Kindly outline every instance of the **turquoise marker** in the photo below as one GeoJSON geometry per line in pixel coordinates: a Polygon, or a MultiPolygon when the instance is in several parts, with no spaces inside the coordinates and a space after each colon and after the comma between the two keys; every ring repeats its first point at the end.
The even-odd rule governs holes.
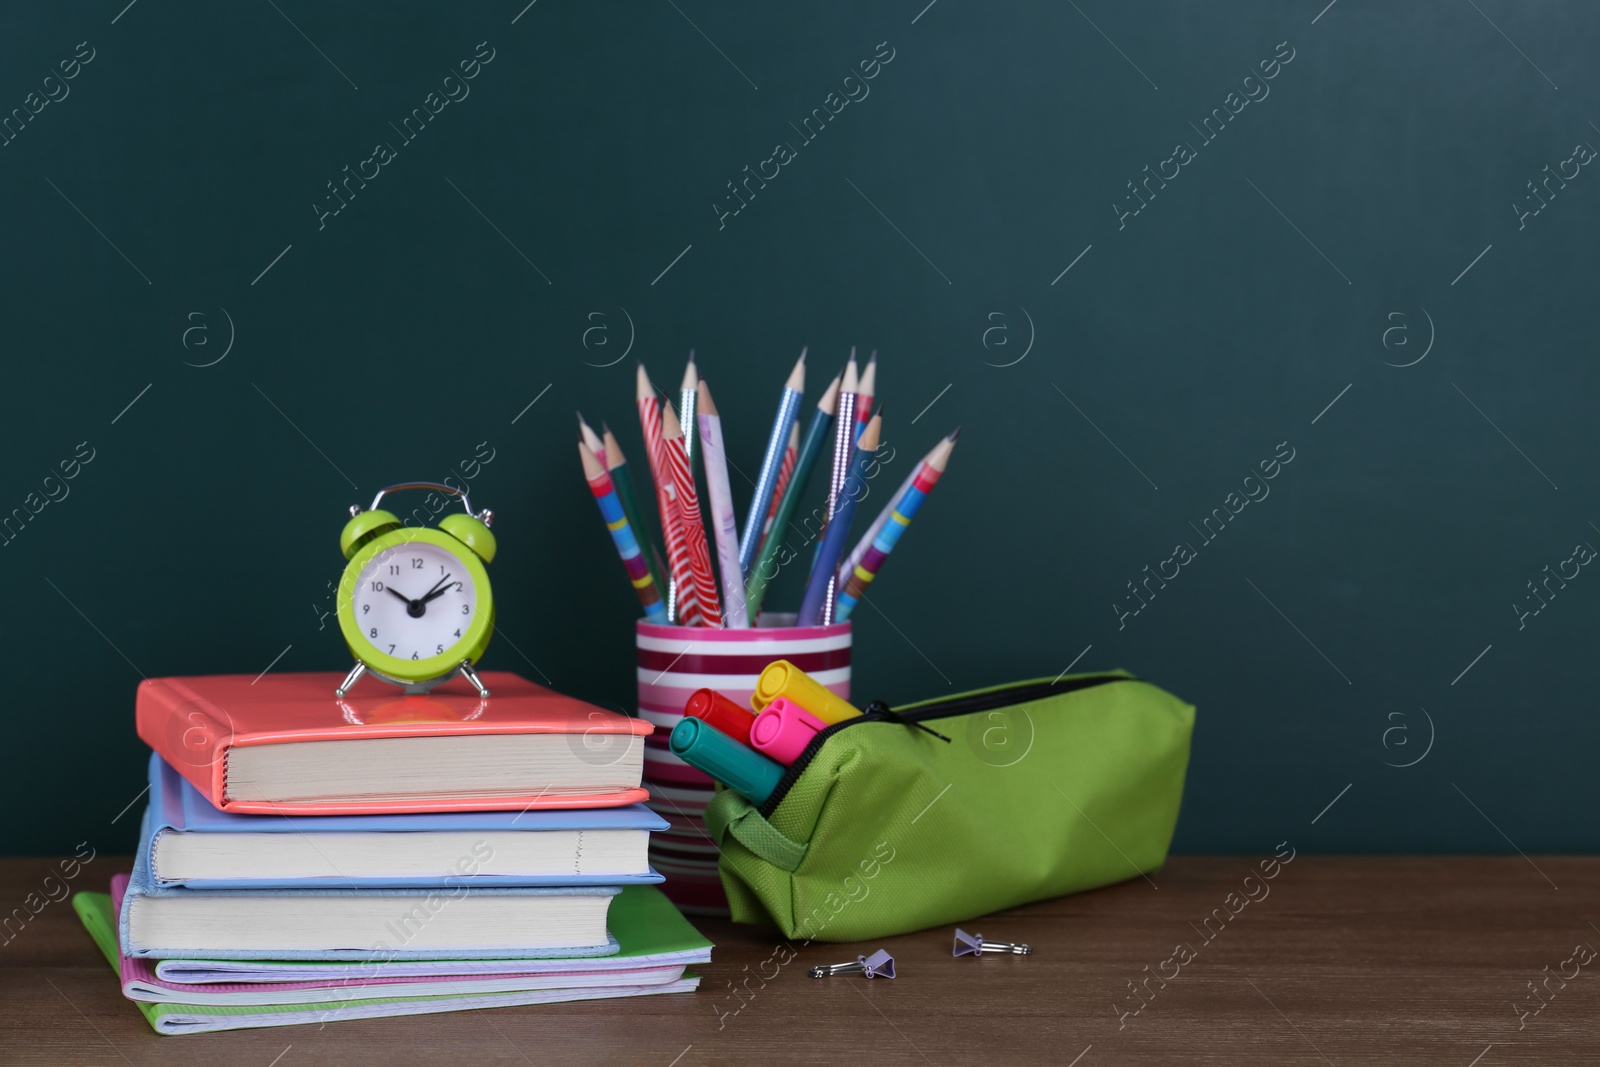
{"type": "Polygon", "coordinates": [[[769,798],[785,771],[783,766],[732,739],[700,719],[685,716],[673,729],[669,741],[671,751],[686,762],[738,792],[753,804],[760,805],[769,798]]]}

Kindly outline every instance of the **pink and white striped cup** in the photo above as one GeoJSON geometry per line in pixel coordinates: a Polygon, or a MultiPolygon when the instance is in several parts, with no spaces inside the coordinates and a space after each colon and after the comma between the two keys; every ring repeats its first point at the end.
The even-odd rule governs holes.
{"type": "Polygon", "coordinates": [[[651,793],[649,805],[672,824],[671,829],[651,835],[651,861],[667,879],[663,888],[682,909],[708,914],[727,911],[716,869],[716,852],[706,832],[702,814],[713,793],[712,780],[671,753],[667,738],[682,716],[687,698],[697,689],[709,687],[746,708],[762,670],[775,659],[789,660],[846,701],[850,695],[852,632],[849,622],[819,627],[792,627],[793,615],[767,615],[762,621],[776,624],[744,629],[668,626],[639,621],[636,626],[636,662],[639,715],[657,727],[644,748],[644,784],[651,793]]]}

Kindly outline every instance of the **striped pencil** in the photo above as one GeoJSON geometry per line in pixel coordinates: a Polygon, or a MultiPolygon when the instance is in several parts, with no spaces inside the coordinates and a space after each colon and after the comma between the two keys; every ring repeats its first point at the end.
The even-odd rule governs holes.
{"type": "Polygon", "coordinates": [[[809,580],[796,623],[801,626],[829,625],[833,620],[837,568],[848,544],[849,526],[861,498],[865,496],[870,472],[881,434],[882,416],[881,410],[869,420],[852,452],[849,476],[840,494],[834,514],[825,531],[821,542],[818,562],[809,580]]]}
{"type": "Polygon", "coordinates": [[[636,375],[636,399],[662,525],[670,577],[667,600],[667,612],[670,623],[693,626],[700,618],[693,584],[690,580],[688,557],[684,544],[663,443],[660,405],[649,376],[640,363],[636,375]]]}
{"type": "MultiPolygon", "coordinates": [[[[855,419],[858,402],[859,378],[853,349],[843,374],[834,429],[832,464],[823,538],[826,539],[826,525],[831,525],[838,501],[852,466],[853,451],[859,435],[855,419]]],[[[831,616],[837,589],[833,573],[826,574],[825,608],[822,616],[831,616]]],[[[811,577],[815,577],[821,556],[821,540],[812,561],[811,577]]]]}
{"type": "Polygon", "coordinates": [[[896,490],[885,506],[881,509],[872,523],[840,566],[837,577],[837,586],[842,589],[846,581],[874,542],[900,501],[922,471],[926,461],[924,460],[917,465],[896,490]]]}
{"type": "Polygon", "coordinates": [[[842,376],[837,405],[832,448],[832,459],[827,506],[827,515],[831,518],[837,496],[843,486],[848,474],[851,453],[856,437],[854,430],[856,412],[859,400],[859,376],[853,350],[842,376]]]}
{"type": "Polygon", "coordinates": [[[919,465],[913,484],[895,505],[893,512],[874,542],[842,587],[836,602],[834,621],[842,622],[848,619],[854,607],[876,576],[884,562],[944,472],[960,431],[957,429],[932,449],[919,465]]]}
{"type": "Polygon", "coordinates": [[[741,584],[748,574],[757,552],[763,526],[770,503],[776,495],[775,489],[784,451],[791,429],[796,423],[804,388],[805,358],[807,352],[803,349],[785,384],[763,458],[739,547],[738,558],[741,569],[741,584]]]}
{"type": "Polygon", "coordinates": [[[874,348],[861,374],[858,389],[858,396],[856,418],[858,424],[857,437],[870,417],[876,396],[877,353],[874,348]]]}
{"type": "Polygon", "coordinates": [[[763,544],[746,584],[746,603],[749,616],[753,621],[757,617],[768,586],[778,571],[778,554],[785,541],[785,534],[829,437],[841,387],[841,376],[836,375],[818,403],[799,448],[793,474],[784,493],[770,532],[763,544]]]}
{"type": "Polygon", "coordinates": [[[699,380],[694,350],[691,349],[680,386],[679,409],[681,413],[681,424],[686,425],[690,432],[686,433],[684,440],[684,446],[692,473],[698,449],[694,432],[698,397],[697,386],[699,380]]]}
{"type": "Polygon", "coordinates": [[[579,411],[577,415],[580,436],[584,444],[599,460],[603,466],[609,466],[604,443],[587,422],[579,411]]]}
{"type": "MultiPolygon", "coordinates": [[[[692,347],[689,352],[684,374],[680,383],[679,404],[692,428],[696,397],[695,388],[698,378],[695,360],[695,352],[692,347]]],[[[691,433],[686,436],[684,443],[692,478],[696,448],[695,434],[691,433]]]]}
{"type": "Polygon", "coordinates": [[[795,467],[799,446],[799,427],[798,420],[790,427],[789,436],[767,514],[764,521],[762,533],[763,539],[770,530],[795,467]]]}
{"type": "Polygon", "coordinates": [[[655,623],[666,623],[666,612],[657,587],[605,467],[589,447],[580,440],[578,446],[584,474],[648,619],[655,623]]]}
{"type": "Polygon", "coordinates": [[[665,568],[662,564],[660,551],[643,520],[632,482],[631,472],[619,443],[608,425],[603,424],[602,436],[605,452],[602,461],[607,467],[620,503],[643,553],[653,579],[659,590],[665,591],[665,568]]]}
{"type": "Polygon", "coordinates": [[[663,451],[678,515],[681,539],[695,596],[700,624],[711,627],[722,627],[722,620],[698,495],[686,448],[682,429],[673,406],[670,402],[662,407],[662,427],[663,451]]]}
{"type": "Polygon", "coordinates": [[[702,466],[705,472],[723,599],[725,625],[733,630],[747,628],[749,624],[745,604],[744,584],[740,565],[737,524],[728,477],[726,455],[719,414],[706,381],[702,377],[697,386],[697,428],[701,443],[702,466]]]}

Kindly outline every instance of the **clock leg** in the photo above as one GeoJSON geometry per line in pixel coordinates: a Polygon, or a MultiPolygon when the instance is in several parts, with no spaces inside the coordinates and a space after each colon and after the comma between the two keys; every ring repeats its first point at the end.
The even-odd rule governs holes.
{"type": "Polygon", "coordinates": [[[459,668],[461,675],[476,688],[480,697],[486,699],[491,695],[490,691],[486,688],[481,678],[470,662],[463,661],[459,668]]]}
{"type": "Polygon", "coordinates": [[[367,672],[366,664],[358,661],[349,672],[340,686],[335,689],[336,697],[342,699],[347,695],[356,683],[367,672]]]}

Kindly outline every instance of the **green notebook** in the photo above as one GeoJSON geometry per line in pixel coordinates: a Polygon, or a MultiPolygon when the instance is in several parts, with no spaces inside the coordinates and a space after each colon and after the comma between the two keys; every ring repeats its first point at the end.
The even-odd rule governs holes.
{"type": "MultiPolygon", "coordinates": [[[[694,991],[700,979],[686,972],[678,981],[645,986],[624,984],[461,995],[415,996],[268,1005],[230,1004],[135,1003],[157,1033],[166,1035],[443,1012],[448,1011],[694,991]]],[[[657,956],[664,953],[710,950],[711,944],[698,934],[656,887],[649,885],[627,886],[611,905],[607,923],[622,948],[618,956],[657,956]]],[[[73,907],[122,983],[129,980],[128,965],[138,966],[152,961],[124,960],[118,949],[116,917],[109,894],[80,892],[73,896],[73,907]]],[[[338,964],[310,963],[295,965],[300,978],[313,969],[338,964]]],[[[449,990],[460,975],[438,975],[441,990],[449,990]]],[[[577,969],[583,960],[563,961],[577,969]]]]}

